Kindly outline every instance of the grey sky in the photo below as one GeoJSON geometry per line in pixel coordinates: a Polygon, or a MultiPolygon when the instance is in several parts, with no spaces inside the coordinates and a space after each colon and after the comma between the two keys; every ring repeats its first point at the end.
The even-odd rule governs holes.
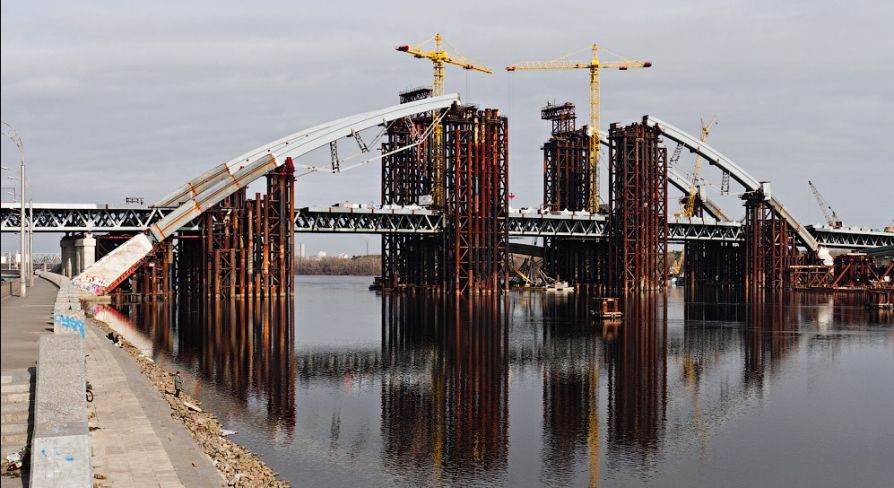
{"type": "MultiPolygon", "coordinates": [[[[416,2],[402,9],[389,2],[107,2],[4,1],[2,5],[2,118],[16,127],[26,143],[35,201],[120,202],[129,194],[155,200],[195,174],[255,146],[319,122],[396,103],[398,90],[431,83],[431,65],[394,51],[395,45],[422,41],[438,30],[463,54],[496,70],[491,76],[447,68],[447,91],[459,91],[465,100],[502,110],[510,116],[510,186],[515,195],[514,208],[541,202],[542,157],[539,147],[549,132],[538,111],[547,100],[576,102],[580,117],[586,117],[587,72],[503,72],[503,66],[520,61],[549,59],[596,42],[627,57],[653,61],[654,68],[603,74],[603,129],[612,121],[631,122],[648,113],[696,133],[699,116],[717,115],[719,122],[709,141],[760,179],[769,179],[785,204],[804,222],[822,219],[805,182],[812,179],[849,225],[882,227],[894,218],[891,187],[894,171],[886,143],[894,110],[894,3],[866,1],[482,2],[416,2]]],[[[379,198],[379,165],[340,175],[317,174],[298,180],[298,205],[328,205],[338,200],[369,201],[379,198]]],[[[304,237],[310,251],[362,253],[365,244],[360,238],[304,237]]],[[[15,165],[14,145],[2,141],[3,165],[15,165]]],[[[736,197],[725,197],[723,204],[734,216],[743,213],[736,197]]],[[[328,155],[320,153],[307,162],[327,162],[328,155]]],[[[719,182],[719,173],[709,168],[705,176],[719,182]]],[[[11,236],[3,237],[4,251],[12,244],[11,236]]]]}

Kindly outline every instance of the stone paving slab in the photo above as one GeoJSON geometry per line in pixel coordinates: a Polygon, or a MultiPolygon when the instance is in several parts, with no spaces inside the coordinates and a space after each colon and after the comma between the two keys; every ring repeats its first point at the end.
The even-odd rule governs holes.
{"type": "Polygon", "coordinates": [[[5,372],[10,371],[24,371],[37,365],[37,342],[39,336],[53,332],[52,314],[58,288],[52,283],[43,279],[35,278],[33,287],[28,288],[26,298],[14,297],[4,297],[0,309],[0,369],[5,372]]]}
{"type": "Polygon", "coordinates": [[[98,328],[90,322],[86,328],[87,364],[88,378],[93,388],[94,400],[90,405],[94,472],[106,477],[100,484],[109,487],[138,487],[142,486],[163,487],[217,487],[225,485],[213,462],[201,449],[180,421],[172,418],[170,406],[141,373],[138,366],[125,352],[108,341],[98,328]]]}

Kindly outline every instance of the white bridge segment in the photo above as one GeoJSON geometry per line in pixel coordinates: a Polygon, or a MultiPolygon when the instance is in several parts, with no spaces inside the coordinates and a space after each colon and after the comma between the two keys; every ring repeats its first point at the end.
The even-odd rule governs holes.
{"type": "Polygon", "coordinates": [[[459,101],[458,94],[450,94],[397,105],[335,120],[304,131],[300,131],[258,148],[215,168],[183,186],[173,194],[166,197],[160,203],[178,203],[179,207],[150,227],[153,243],[144,233],[135,236],[85,270],[72,280],[74,284],[93,294],[103,294],[114,288],[135,271],[144,258],[152,251],[155,243],[162,241],[209,208],[282,164],[278,156],[298,157],[329,143],[363,130],[416,114],[444,109],[459,101]]]}
{"type": "MultiPolygon", "coordinates": [[[[705,143],[670,124],[651,116],[646,116],[646,124],[656,128],[665,136],[683,145],[692,151],[698,153],[712,165],[718,166],[725,171],[748,191],[756,191],[760,189],[760,182],[754,178],[729,158],[705,143]]],[[[811,251],[816,252],[819,246],[815,238],[787,210],[772,194],[768,200],[770,205],[787,223],[796,233],[803,244],[811,251]]]]}
{"type": "Polygon", "coordinates": [[[232,168],[226,167],[227,171],[210,183],[207,188],[180,205],[173,211],[151,226],[149,230],[156,242],[161,242],[200,215],[230,195],[243,188],[258,178],[263,176],[280,165],[274,154],[267,154],[245,166],[241,167],[234,173],[229,173],[232,168]]]}
{"type": "Polygon", "coordinates": [[[370,113],[369,112],[339,119],[321,124],[308,129],[291,134],[258,149],[251,151],[217,166],[188,182],[173,192],[164,197],[152,206],[157,207],[172,207],[183,203],[188,199],[196,196],[202,191],[213,181],[229,172],[231,168],[240,163],[248,163],[253,156],[267,151],[285,147],[299,140],[326,129],[339,122],[358,119],[370,113]]]}
{"type": "MultiPolygon", "coordinates": [[[[315,149],[338,139],[338,137],[323,142],[319,141],[328,137],[334,131],[342,132],[345,137],[355,132],[420,113],[446,108],[460,99],[458,94],[448,94],[393,106],[384,110],[370,111],[331,121],[291,134],[247,152],[220,165],[193,179],[162,199],[153,206],[160,207],[171,207],[181,204],[205,190],[214,180],[223,176],[235,167],[247,164],[264,154],[273,154],[279,157],[288,155],[294,158],[309,152],[306,148],[315,149]],[[399,111],[399,115],[392,114],[399,111]]],[[[308,166],[307,169],[316,169],[308,166]]]]}

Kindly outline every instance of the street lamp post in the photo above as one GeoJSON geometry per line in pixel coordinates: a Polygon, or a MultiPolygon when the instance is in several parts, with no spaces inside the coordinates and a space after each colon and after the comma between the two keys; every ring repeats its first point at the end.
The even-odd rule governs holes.
{"type": "Polygon", "coordinates": [[[34,287],[34,273],[33,250],[34,217],[33,216],[33,200],[29,197],[29,208],[28,231],[28,265],[27,269],[28,281],[28,287],[34,287]]]}
{"type": "Polygon", "coordinates": [[[25,217],[25,200],[24,196],[25,184],[25,167],[24,154],[20,150],[21,187],[20,210],[20,254],[21,254],[19,270],[20,288],[20,297],[26,297],[26,273],[25,269],[26,255],[25,217]]]}
{"type": "Polygon", "coordinates": [[[5,133],[16,146],[19,153],[20,161],[21,188],[20,223],[20,254],[21,256],[19,270],[20,285],[19,296],[26,297],[26,274],[24,265],[26,260],[26,248],[25,223],[26,219],[25,208],[25,194],[26,180],[24,147],[21,139],[13,127],[5,122],[1,122],[5,133]]]}

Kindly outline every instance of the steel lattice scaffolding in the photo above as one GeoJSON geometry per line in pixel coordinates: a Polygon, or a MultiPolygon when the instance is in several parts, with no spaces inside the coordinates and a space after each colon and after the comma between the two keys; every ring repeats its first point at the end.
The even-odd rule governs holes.
{"type": "MultiPolygon", "coordinates": [[[[382,160],[382,205],[420,205],[425,198],[431,197],[434,174],[433,157],[430,139],[422,137],[433,121],[431,113],[398,120],[388,127],[382,151],[386,155],[382,160]],[[419,143],[414,147],[400,151],[396,150],[414,143],[419,143]]],[[[443,238],[439,235],[431,236],[389,233],[382,235],[382,283],[385,290],[412,287],[438,288],[443,283],[443,238]]],[[[400,93],[400,103],[406,103],[431,96],[431,89],[422,88],[400,93]]]]}
{"type": "Polygon", "coordinates": [[[254,199],[249,199],[245,188],[236,192],[202,214],[197,245],[187,240],[179,247],[178,288],[185,291],[200,291],[207,298],[269,298],[293,295],[295,214],[294,209],[294,165],[290,157],[287,162],[267,175],[266,194],[256,193],[254,199]],[[195,288],[196,279],[201,284],[195,288]],[[196,262],[201,263],[197,270],[196,262]]]}
{"type": "Polygon", "coordinates": [[[571,102],[560,105],[549,104],[541,110],[541,118],[552,122],[551,138],[542,146],[544,161],[543,208],[555,211],[569,210],[574,211],[587,210],[590,195],[591,181],[589,158],[589,137],[584,129],[575,129],[575,106],[571,102]]]}
{"type": "Polygon", "coordinates": [[[616,290],[625,292],[632,291],[665,289],[667,281],[667,250],[668,234],[667,211],[667,150],[659,145],[659,131],[646,125],[645,121],[641,124],[633,124],[623,127],[616,123],[610,126],[609,195],[609,285],[616,290]]]}
{"type": "MultiPolygon", "coordinates": [[[[390,290],[417,287],[433,290],[442,290],[460,294],[501,290],[508,285],[508,137],[507,120],[495,110],[479,110],[475,107],[455,105],[442,117],[445,171],[445,200],[443,208],[438,208],[443,214],[443,232],[439,237],[390,233],[383,235],[382,276],[383,289],[390,290]]],[[[433,191],[433,149],[423,135],[431,124],[434,114],[426,114],[396,122],[387,129],[382,170],[382,205],[428,205],[433,191]],[[392,152],[414,143],[420,143],[407,150],[392,152]]],[[[415,90],[401,95],[402,102],[425,95],[424,91],[415,90]]]]}
{"type": "Polygon", "coordinates": [[[781,218],[768,202],[768,192],[760,190],[746,193],[742,197],[745,201],[746,212],[745,223],[745,264],[744,279],[747,286],[780,289],[785,288],[790,278],[790,267],[799,263],[795,235],[785,220],[781,218]]]}
{"type": "Polygon", "coordinates": [[[448,217],[448,225],[445,232],[446,246],[446,261],[445,285],[458,294],[497,291],[508,288],[508,145],[508,120],[495,109],[477,110],[474,106],[453,106],[444,121],[444,134],[447,196],[445,212],[448,217]]]}

